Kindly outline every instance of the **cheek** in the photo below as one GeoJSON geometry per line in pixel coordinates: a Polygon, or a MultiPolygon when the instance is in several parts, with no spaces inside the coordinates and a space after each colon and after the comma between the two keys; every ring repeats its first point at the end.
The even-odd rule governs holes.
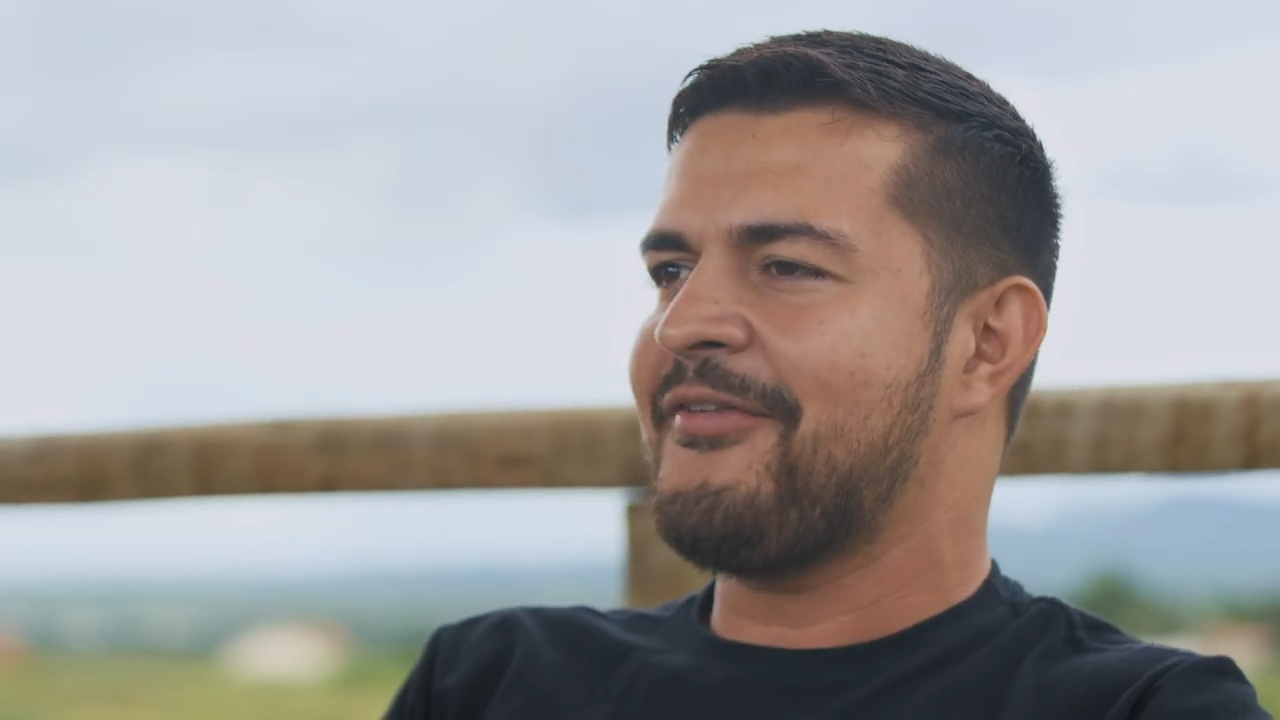
{"type": "Polygon", "coordinates": [[[803,336],[793,335],[789,342],[780,343],[782,355],[774,363],[785,382],[799,400],[806,414],[821,417],[857,415],[877,407],[885,390],[913,372],[918,362],[917,350],[899,323],[876,313],[846,315],[835,321],[819,321],[804,329],[803,336]]]}
{"type": "Polygon", "coordinates": [[[629,369],[630,381],[634,399],[646,427],[648,423],[650,400],[670,363],[670,356],[657,344],[654,333],[657,317],[652,317],[642,325],[633,348],[629,369]]]}

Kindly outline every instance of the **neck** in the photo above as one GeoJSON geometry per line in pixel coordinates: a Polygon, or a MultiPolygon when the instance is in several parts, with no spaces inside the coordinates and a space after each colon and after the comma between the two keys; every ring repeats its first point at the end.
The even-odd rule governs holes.
{"type": "Polygon", "coordinates": [[[717,578],[710,622],[712,631],[723,638],[753,645],[798,649],[834,647],[865,642],[891,635],[940,613],[971,596],[991,572],[991,563],[986,540],[985,513],[953,511],[934,513],[907,513],[891,525],[912,529],[905,532],[886,531],[873,546],[787,579],[760,581],[723,577],[717,578]]]}

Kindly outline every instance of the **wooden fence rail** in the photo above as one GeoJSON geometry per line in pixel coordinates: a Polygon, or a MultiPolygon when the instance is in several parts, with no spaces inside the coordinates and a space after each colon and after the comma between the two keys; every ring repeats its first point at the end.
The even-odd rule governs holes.
{"type": "MultiPolygon", "coordinates": [[[[0,503],[72,502],[224,494],[467,488],[596,487],[643,487],[647,474],[635,414],[630,408],[281,422],[68,436],[18,438],[0,441],[0,503]]],[[[1004,467],[1005,475],[1074,473],[1203,472],[1280,468],[1280,380],[1262,382],[1036,392],[1032,397],[1004,467]]],[[[658,545],[642,503],[631,507],[631,599],[639,605],[662,601],[700,578],[658,545]]]]}
{"type": "MultiPolygon", "coordinates": [[[[635,417],[630,408],[365,419],[299,421],[0,440],[0,503],[65,502],[226,494],[415,489],[642,486],[647,475],[635,417]]],[[[1065,473],[1201,472],[1280,468],[1280,381],[1268,382],[1035,392],[1003,469],[1006,475],[1065,473]]]]}

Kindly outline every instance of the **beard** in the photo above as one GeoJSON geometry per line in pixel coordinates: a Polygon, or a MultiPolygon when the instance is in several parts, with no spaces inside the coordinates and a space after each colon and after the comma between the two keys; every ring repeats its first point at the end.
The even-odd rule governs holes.
{"type": "MultiPolygon", "coordinates": [[[[688,381],[756,403],[780,421],[782,428],[774,455],[758,470],[759,476],[728,483],[706,481],[666,491],[658,486],[663,438],[660,433],[651,460],[651,504],[658,534],[676,553],[703,570],[753,581],[787,577],[873,544],[918,465],[933,417],[941,371],[941,347],[934,347],[914,376],[886,388],[880,402],[844,417],[814,423],[812,429],[802,430],[800,406],[786,390],[735,374],[708,358],[691,368],[679,360],[659,390],[688,381]]],[[[679,444],[694,451],[714,451],[724,444],[679,444]]]]}

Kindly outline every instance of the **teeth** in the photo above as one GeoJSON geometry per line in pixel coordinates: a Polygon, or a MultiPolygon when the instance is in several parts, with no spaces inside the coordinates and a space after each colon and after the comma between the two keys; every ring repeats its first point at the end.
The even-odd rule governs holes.
{"type": "Polygon", "coordinates": [[[714,403],[692,403],[687,405],[687,409],[692,412],[710,412],[722,409],[721,405],[714,403]]]}

